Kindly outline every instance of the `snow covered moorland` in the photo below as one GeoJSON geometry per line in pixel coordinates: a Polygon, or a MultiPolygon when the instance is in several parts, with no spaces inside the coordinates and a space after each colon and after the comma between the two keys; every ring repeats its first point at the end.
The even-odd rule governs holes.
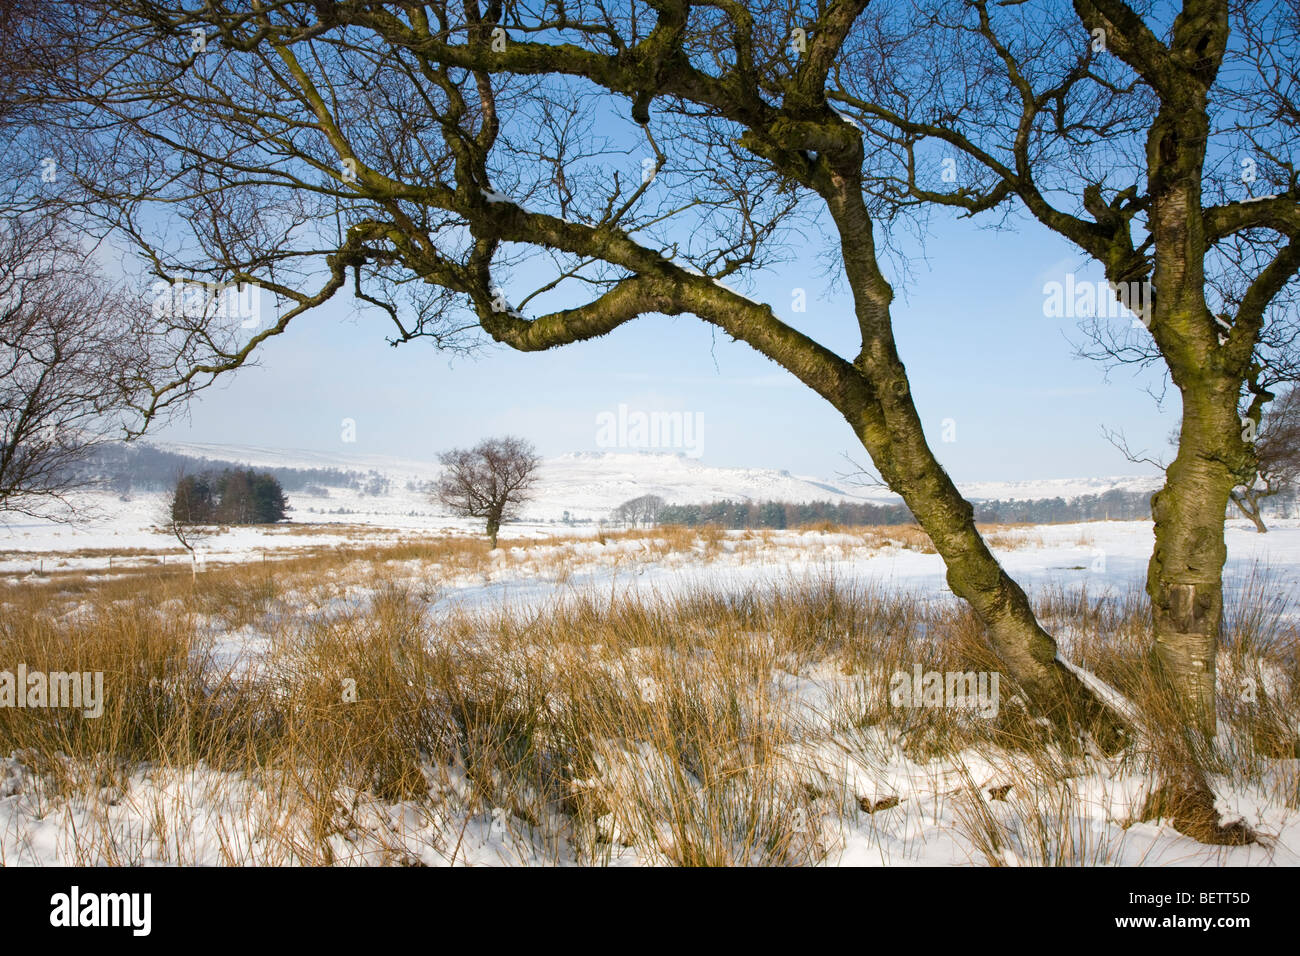
{"type": "MultiPolygon", "coordinates": [[[[581,523],[640,493],[686,502],[718,497],[825,498],[850,491],[778,473],[707,468],[690,460],[604,454],[549,460],[538,504],[489,551],[475,526],[441,514],[416,485],[431,475],[423,463],[357,463],[388,478],[389,493],[289,494],[293,520],[277,527],[232,529],[207,539],[200,573],[155,525],[161,492],[88,495],[99,516],[78,526],[16,518],[0,528],[0,668],[50,675],[45,707],[0,706],[0,864],[280,864],[661,863],[1294,865],[1300,861],[1300,764],[1294,751],[1300,684],[1294,599],[1300,579],[1300,520],[1282,520],[1265,536],[1242,521],[1229,522],[1229,620],[1219,663],[1219,737],[1204,761],[1226,819],[1242,818],[1260,837],[1252,846],[1208,847],[1175,832],[1152,789],[1161,717],[1141,676],[1150,631],[1141,586],[1153,539],[1147,521],[988,528],[997,557],[1028,589],[1066,657],[1121,702],[1144,732],[1118,755],[1052,742],[986,648],[972,617],[946,590],[943,562],[915,526],[805,530],[621,529],[581,523]],[[56,705],[55,673],[103,673],[100,717],[56,705]]],[[[285,464],[250,449],[206,451],[263,467],[285,464]]],[[[1096,485],[1057,483],[1051,495],[1085,494],[1096,485]]]]}

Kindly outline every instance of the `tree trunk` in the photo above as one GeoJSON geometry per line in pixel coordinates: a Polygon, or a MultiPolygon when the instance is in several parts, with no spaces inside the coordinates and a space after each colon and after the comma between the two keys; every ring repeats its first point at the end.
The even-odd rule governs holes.
{"type": "Polygon", "coordinates": [[[1168,469],[1166,484],[1151,500],[1156,544],[1149,564],[1147,590],[1152,602],[1155,653],[1194,725],[1211,738],[1216,731],[1215,662],[1223,611],[1222,572],[1226,560],[1225,513],[1237,477],[1230,463],[1240,444],[1236,399],[1237,389],[1227,383],[1215,393],[1199,384],[1183,389],[1184,412],[1178,455],[1168,469]]]}
{"type": "Polygon", "coordinates": [[[992,647],[1013,677],[1048,718],[1069,735],[1087,729],[1108,752],[1120,748],[1127,735],[1124,721],[1097,698],[1058,657],[1056,643],[1038,622],[1026,594],[998,563],[976,528],[973,510],[932,453],[911,395],[906,371],[895,347],[889,310],[893,292],[876,264],[871,223],[856,183],[841,180],[826,198],[838,226],[845,266],[862,335],[863,349],[854,363],[871,385],[872,397],[855,408],[842,409],[885,481],[903,498],[945,562],[950,589],[970,605],[987,630],[992,647]]]}
{"type": "Polygon", "coordinates": [[[500,526],[500,520],[494,517],[489,517],[487,521],[487,531],[490,541],[490,550],[495,550],[497,547],[498,534],[500,526]]]}
{"type": "Polygon", "coordinates": [[[1203,165],[1209,136],[1208,87],[1214,75],[1204,68],[1224,46],[1227,29],[1225,10],[1190,17],[1177,28],[1187,42],[1191,33],[1203,58],[1162,91],[1162,105],[1147,137],[1149,228],[1153,241],[1154,306],[1150,328],[1183,402],[1178,454],[1166,470],[1166,485],[1152,497],[1155,545],[1148,568],[1147,589],[1153,612],[1153,657],[1176,695],[1178,724],[1163,735],[1168,750],[1161,757],[1166,802],[1178,830],[1204,842],[1243,843],[1255,838],[1244,824],[1222,825],[1202,762],[1203,747],[1216,733],[1216,656],[1223,616],[1222,570],[1226,561],[1225,519],[1228,502],[1242,475],[1255,474],[1255,451],[1244,437],[1238,404],[1250,365],[1250,325],[1226,327],[1210,313],[1205,293],[1205,259],[1209,246],[1202,206],[1203,165]]]}
{"type": "Polygon", "coordinates": [[[1151,127],[1147,147],[1151,197],[1150,229],[1154,238],[1154,308],[1151,329],[1183,402],[1178,454],[1166,471],[1166,485],[1151,499],[1156,544],[1148,568],[1147,591],[1153,606],[1155,655],[1186,709],[1189,724],[1211,738],[1215,732],[1215,658],[1223,611],[1222,570],[1226,560],[1225,524],[1228,501],[1240,475],[1254,472],[1254,451],[1243,439],[1239,405],[1245,370],[1233,356],[1206,303],[1204,262],[1207,243],[1202,212],[1202,168],[1209,131],[1205,88],[1189,85],[1177,102],[1165,104],[1151,127]]]}
{"type": "Polygon", "coordinates": [[[1026,594],[998,563],[976,528],[973,509],[932,454],[909,397],[895,395],[885,416],[890,437],[884,445],[870,436],[870,427],[860,430],[864,445],[890,486],[897,489],[945,562],[949,588],[969,604],[987,629],[991,645],[1012,676],[1053,723],[1072,734],[1087,729],[1108,752],[1120,748],[1126,735],[1124,723],[1090,692],[1059,659],[1056,642],[1039,624],[1026,594]]]}

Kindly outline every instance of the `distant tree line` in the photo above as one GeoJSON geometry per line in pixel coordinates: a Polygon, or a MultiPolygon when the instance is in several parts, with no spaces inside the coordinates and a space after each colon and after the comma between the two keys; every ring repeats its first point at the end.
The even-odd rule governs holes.
{"type": "Polygon", "coordinates": [[[659,508],[655,521],[657,525],[678,525],[693,526],[713,524],[732,529],[749,528],[793,528],[826,521],[844,525],[890,525],[911,523],[915,520],[904,505],[882,505],[825,501],[801,502],[722,500],[698,504],[667,504],[659,508]]]}
{"type": "MultiPolygon", "coordinates": [[[[660,504],[653,519],[654,524],[694,526],[712,524],[731,529],[756,528],[795,528],[825,522],[847,526],[912,524],[916,521],[905,505],[817,501],[812,502],[748,501],[721,500],[713,502],[692,504],[660,504]]],[[[1102,494],[1078,496],[1070,499],[993,500],[974,502],[976,520],[981,522],[1046,524],[1104,520],[1144,520],[1150,518],[1150,492],[1113,489],[1102,494]]],[[[1267,509],[1277,516],[1291,517],[1297,513],[1297,497],[1294,491],[1281,492],[1268,501],[1267,509]]],[[[629,502],[614,511],[615,520],[625,519],[633,504],[629,502]]]]}
{"type": "MultiPolygon", "coordinates": [[[[245,463],[191,456],[164,450],[145,443],[114,443],[98,447],[85,461],[80,462],[70,476],[72,485],[105,487],[118,492],[172,490],[179,472],[208,473],[249,468],[245,463]]],[[[275,478],[286,492],[318,493],[329,488],[353,489],[367,495],[382,496],[389,494],[390,480],[374,470],[367,473],[336,468],[308,468],[270,467],[262,470],[275,478]]]]}
{"type": "Polygon", "coordinates": [[[176,482],[171,509],[172,523],[182,526],[222,524],[240,525],[274,523],[285,518],[286,503],[282,487],[274,476],[265,472],[259,473],[249,469],[229,469],[222,471],[183,476],[176,482]]]}
{"type": "Polygon", "coordinates": [[[974,502],[977,520],[987,522],[1043,524],[1103,520],[1138,520],[1151,518],[1150,501],[1152,492],[1114,489],[1098,495],[1083,495],[1068,499],[1058,497],[1043,499],[974,502]]]}
{"type": "MultiPolygon", "coordinates": [[[[659,516],[666,503],[661,496],[647,494],[626,501],[613,510],[611,517],[614,522],[636,527],[641,525],[652,526],[659,520],[659,516]]],[[[566,521],[569,516],[566,511],[566,521]]]]}
{"type": "MultiPolygon", "coordinates": [[[[1060,498],[1004,501],[996,500],[975,503],[976,519],[983,522],[1048,524],[1103,520],[1145,520],[1151,518],[1150,505],[1151,492],[1135,492],[1112,490],[1099,495],[1084,495],[1067,500],[1060,498]]],[[[1265,508],[1265,512],[1278,516],[1292,516],[1296,509],[1296,496],[1294,491],[1276,492],[1265,508]]],[[[1226,517],[1239,517],[1234,509],[1229,509],[1226,517]]]]}
{"type": "MultiPolygon", "coordinates": [[[[699,504],[663,505],[658,511],[656,523],[661,525],[676,524],[691,526],[714,524],[727,528],[793,528],[824,522],[845,525],[896,525],[916,523],[906,505],[822,501],[800,502],[724,500],[699,504]]],[[[997,500],[975,503],[976,519],[984,522],[1029,523],[1055,523],[1110,519],[1141,519],[1150,517],[1149,493],[1112,490],[1100,495],[1086,495],[1067,500],[1061,498],[1005,501],[997,500]]]]}

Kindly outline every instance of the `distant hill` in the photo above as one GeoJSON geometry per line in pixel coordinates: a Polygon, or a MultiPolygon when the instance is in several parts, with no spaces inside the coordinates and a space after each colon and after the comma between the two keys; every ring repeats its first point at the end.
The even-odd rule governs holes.
{"type": "MultiPolygon", "coordinates": [[[[208,443],[154,441],[108,447],[93,467],[99,480],[117,491],[157,491],[169,486],[181,468],[191,472],[243,465],[274,473],[297,509],[376,515],[439,512],[425,490],[440,470],[434,461],[343,452],[328,452],[208,443]]],[[[624,501],[649,493],[671,504],[729,501],[893,505],[901,500],[886,488],[851,484],[774,469],[717,467],[683,455],[627,452],[579,452],[546,459],[542,466],[537,500],[526,510],[528,519],[559,520],[566,512],[574,520],[599,520],[624,501]]],[[[1160,486],[1161,476],[969,483],[961,488],[971,500],[1010,502],[1102,495],[1111,490],[1149,493],[1160,486]]]]}

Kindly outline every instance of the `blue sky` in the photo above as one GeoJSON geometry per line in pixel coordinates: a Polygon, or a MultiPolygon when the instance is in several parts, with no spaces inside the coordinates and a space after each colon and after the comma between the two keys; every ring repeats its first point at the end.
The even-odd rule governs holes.
{"type": "MultiPolygon", "coordinates": [[[[395,349],[385,344],[386,319],[377,313],[356,314],[343,300],[294,321],[287,333],[264,345],[259,367],[242,371],[194,400],[188,416],[154,432],[154,437],[421,458],[492,435],[512,433],[532,439],[544,455],[597,450],[597,416],[625,404],[630,411],[696,414],[703,427],[699,456],[707,465],[779,468],[831,478],[850,469],[844,454],[866,463],[866,454],[836,411],[782,369],[692,317],[645,317],[599,340],[542,353],[522,354],[494,345],[475,359],[451,359],[420,340],[395,349]],[[355,420],[355,442],[343,442],[343,419],[355,420]]],[[[885,264],[896,291],[893,324],[927,431],[941,460],[958,481],[1024,480],[1149,473],[1151,469],[1130,463],[1102,436],[1102,427],[1123,430],[1133,447],[1165,456],[1169,431],[1177,425],[1178,398],[1171,390],[1161,409],[1144,388],[1160,389],[1159,372],[1106,371],[1100,364],[1075,357],[1072,343],[1083,340],[1077,319],[1045,317],[1043,285],[1074,271],[1077,281],[1099,281],[1102,273],[1080,253],[1032,221],[1020,220],[1013,231],[985,231],[969,221],[932,222],[923,261],[914,261],[909,282],[885,264]]],[[[846,294],[829,294],[823,264],[812,257],[769,270],[744,292],[773,306],[781,316],[849,358],[855,353],[855,324],[846,294]],[[791,314],[792,291],[806,289],[807,313],[791,314]]]]}

